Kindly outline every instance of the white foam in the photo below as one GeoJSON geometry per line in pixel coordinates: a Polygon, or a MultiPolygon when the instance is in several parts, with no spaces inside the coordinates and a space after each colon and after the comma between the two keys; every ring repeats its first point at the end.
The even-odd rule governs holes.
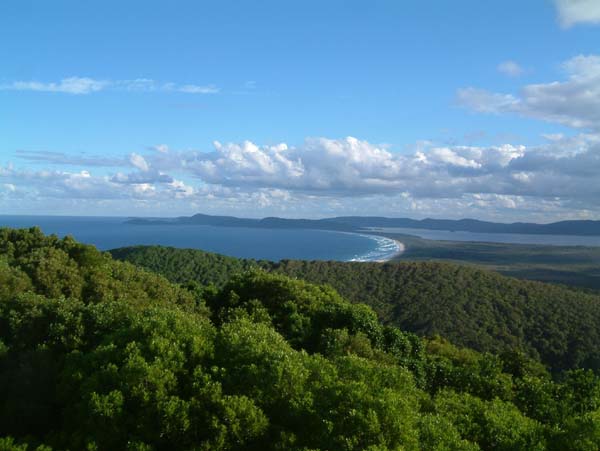
{"type": "Polygon", "coordinates": [[[377,244],[375,249],[365,254],[357,255],[347,261],[360,262],[379,262],[386,261],[397,255],[402,253],[404,250],[404,245],[397,241],[386,237],[363,234],[356,234],[376,242],[377,244]]]}

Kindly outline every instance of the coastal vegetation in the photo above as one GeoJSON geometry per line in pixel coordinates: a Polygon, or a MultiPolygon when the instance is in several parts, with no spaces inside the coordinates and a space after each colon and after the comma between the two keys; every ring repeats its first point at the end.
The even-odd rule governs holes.
{"type": "MultiPolygon", "coordinates": [[[[252,264],[211,255],[210,266],[238,272],[209,285],[192,280],[178,284],[131,264],[113,260],[110,255],[65,237],[45,236],[36,228],[27,230],[0,229],[0,449],[5,450],[162,450],[527,450],[596,450],[600,445],[600,379],[592,370],[576,369],[553,373],[518,350],[496,354],[459,347],[442,337],[425,338],[379,321],[377,314],[366,304],[350,303],[330,286],[318,285],[252,264]]],[[[166,249],[143,247],[155,264],[166,249]]],[[[181,259],[181,268],[191,268],[190,263],[181,259]]]]}
{"type": "Polygon", "coordinates": [[[600,246],[577,246],[478,242],[432,240],[404,234],[373,231],[369,233],[383,236],[400,241],[405,245],[405,252],[392,259],[396,261],[410,260],[408,261],[432,260],[464,264],[490,269],[512,277],[566,285],[600,292],[600,246]]]}
{"type": "Polygon", "coordinates": [[[252,266],[319,284],[330,285],[347,299],[356,303],[366,303],[377,312],[382,322],[425,337],[442,336],[456,344],[487,352],[502,353],[516,349],[541,362],[554,372],[572,368],[600,369],[600,295],[550,284],[513,279],[493,272],[456,264],[432,262],[401,262],[373,263],[283,260],[279,263],[238,259],[200,251],[153,246],[141,246],[113,250],[113,256],[157,272],[177,283],[196,283],[202,286],[211,284],[221,288],[231,275],[242,273],[252,266]]]}
{"type": "Polygon", "coordinates": [[[365,233],[387,237],[404,243],[405,250],[401,255],[395,256],[393,260],[433,260],[467,264],[486,268],[514,277],[568,285],[600,292],[600,246],[498,243],[454,241],[450,237],[446,240],[432,240],[393,231],[394,228],[424,229],[443,231],[460,231],[480,233],[491,233],[545,235],[560,234],[583,237],[600,237],[600,221],[580,220],[559,222],[548,224],[520,223],[508,224],[465,219],[461,220],[450,220],[371,217],[334,217],[315,220],[279,218],[275,217],[256,219],[197,214],[189,217],[148,219],[144,218],[130,219],[128,223],[151,227],[155,225],[207,225],[219,227],[235,227],[281,229],[311,229],[365,233]]]}

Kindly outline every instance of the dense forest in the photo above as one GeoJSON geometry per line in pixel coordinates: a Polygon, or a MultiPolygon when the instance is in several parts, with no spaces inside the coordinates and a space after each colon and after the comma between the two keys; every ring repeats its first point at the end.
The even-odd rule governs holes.
{"type": "Polygon", "coordinates": [[[425,337],[441,336],[458,345],[498,354],[516,349],[541,362],[555,373],[565,369],[586,368],[600,371],[600,295],[588,293],[554,285],[513,279],[493,272],[455,264],[427,262],[406,262],[372,263],[286,260],[276,263],[236,259],[195,250],[142,246],[112,250],[114,256],[155,271],[175,282],[184,283],[195,281],[202,285],[213,284],[219,288],[232,274],[241,273],[253,266],[319,284],[328,284],[350,301],[368,304],[377,312],[382,322],[425,337]]]}
{"type": "MultiPolygon", "coordinates": [[[[455,345],[441,337],[424,338],[380,321],[376,312],[365,304],[351,303],[330,286],[315,284],[259,267],[265,263],[250,263],[212,255],[202,264],[197,254],[186,251],[190,261],[181,260],[180,283],[170,282],[165,278],[68,238],[46,237],[36,228],[25,230],[0,229],[0,440],[0,450],[372,450],[597,450],[600,446],[600,379],[589,369],[572,369],[551,375],[545,367],[515,348],[498,354],[482,353],[455,345]],[[193,270],[215,271],[215,276],[192,277],[193,270]],[[217,271],[228,276],[217,279],[217,271]]],[[[168,250],[152,247],[147,259],[159,265],[167,255],[174,259],[164,268],[177,269],[177,257],[168,250]]],[[[301,271],[301,263],[285,262],[276,270],[301,271]]]]}
{"type": "Polygon", "coordinates": [[[431,240],[404,234],[373,231],[369,234],[383,236],[400,241],[405,245],[405,251],[392,259],[396,261],[440,261],[465,264],[495,271],[508,276],[524,279],[566,285],[600,293],[600,246],[580,246],[502,243],[431,240]]]}

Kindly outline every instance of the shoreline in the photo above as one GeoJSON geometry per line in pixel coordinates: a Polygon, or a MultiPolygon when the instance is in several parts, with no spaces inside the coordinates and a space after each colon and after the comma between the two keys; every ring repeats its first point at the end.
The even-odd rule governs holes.
{"type": "Polygon", "coordinates": [[[375,262],[383,263],[391,261],[403,254],[406,250],[406,245],[402,242],[398,240],[390,238],[392,240],[397,244],[398,250],[392,255],[384,259],[379,260],[375,260],[375,262]]]}
{"type": "MultiPolygon", "coordinates": [[[[383,263],[388,262],[396,258],[404,253],[406,249],[406,245],[402,242],[394,238],[384,236],[380,235],[373,235],[364,233],[350,232],[341,232],[344,233],[349,233],[369,238],[379,243],[382,242],[392,242],[395,247],[395,251],[392,253],[383,257],[378,258],[374,259],[368,259],[369,253],[368,253],[363,256],[359,256],[345,261],[354,262],[367,262],[383,263]]],[[[376,249],[380,249],[379,245],[376,249]]]]}

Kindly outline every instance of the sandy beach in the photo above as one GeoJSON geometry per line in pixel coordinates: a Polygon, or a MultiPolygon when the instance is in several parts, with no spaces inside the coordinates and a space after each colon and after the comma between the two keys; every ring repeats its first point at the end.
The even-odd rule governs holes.
{"type": "Polygon", "coordinates": [[[376,262],[385,263],[383,262],[388,262],[393,260],[404,253],[406,248],[405,244],[395,239],[391,239],[397,244],[398,248],[397,252],[384,259],[379,260],[375,260],[376,262]]]}

